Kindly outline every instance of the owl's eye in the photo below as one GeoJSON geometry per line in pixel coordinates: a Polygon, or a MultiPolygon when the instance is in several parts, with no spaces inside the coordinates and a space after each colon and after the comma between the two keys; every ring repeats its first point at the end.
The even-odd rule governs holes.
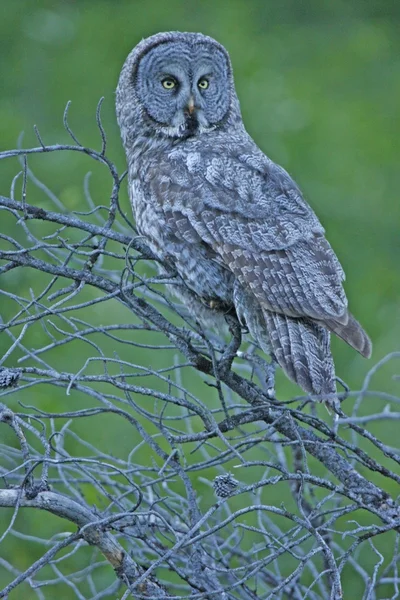
{"type": "Polygon", "coordinates": [[[209,80],[206,78],[201,78],[198,82],[198,87],[203,90],[207,89],[209,86],[209,80]]]}
{"type": "Polygon", "coordinates": [[[164,88],[168,90],[171,90],[175,88],[177,84],[176,80],[174,78],[170,77],[166,77],[162,79],[161,83],[164,88]]]}

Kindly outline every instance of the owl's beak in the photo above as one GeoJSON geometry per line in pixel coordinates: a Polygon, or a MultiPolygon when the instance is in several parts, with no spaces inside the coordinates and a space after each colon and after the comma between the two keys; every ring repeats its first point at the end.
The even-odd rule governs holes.
{"type": "Polygon", "coordinates": [[[187,108],[189,115],[192,115],[195,110],[195,108],[194,99],[192,95],[191,95],[188,102],[187,107],[187,108]]]}

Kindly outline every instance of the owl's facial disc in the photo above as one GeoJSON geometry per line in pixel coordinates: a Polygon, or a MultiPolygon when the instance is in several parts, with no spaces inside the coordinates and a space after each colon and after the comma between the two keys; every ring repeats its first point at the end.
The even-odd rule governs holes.
{"type": "Polygon", "coordinates": [[[166,42],[149,50],[140,60],[135,81],[136,91],[143,107],[157,129],[170,137],[186,138],[215,129],[225,119],[230,107],[230,73],[228,61],[220,49],[210,44],[197,44],[166,42]]]}

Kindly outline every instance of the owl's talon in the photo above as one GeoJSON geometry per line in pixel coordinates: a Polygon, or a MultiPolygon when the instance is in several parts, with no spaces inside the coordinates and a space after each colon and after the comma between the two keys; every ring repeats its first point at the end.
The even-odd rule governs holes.
{"type": "Polygon", "coordinates": [[[227,346],[220,359],[218,365],[218,369],[220,373],[227,373],[231,368],[233,361],[236,356],[241,344],[241,328],[239,322],[234,318],[226,315],[226,320],[230,331],[232,335],[232,339],[227,346]]]}
{"type": "Polygon", "coordinates": [[[218,310],[219,304],[216,300],[212,300],[209,302],[209,306],[211,310],[218,310]]]}
{"type": "Polygon", "coordinates": [[[271,357],[271,362],[267,363],[266,376],[267,396],[271,399],[275,399],[275,375],[277,363],[275,359],[271,357]]]}

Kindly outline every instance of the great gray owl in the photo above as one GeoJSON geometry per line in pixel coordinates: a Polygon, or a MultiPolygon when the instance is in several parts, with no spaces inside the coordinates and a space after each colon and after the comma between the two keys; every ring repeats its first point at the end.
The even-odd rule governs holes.
{"type": "Polygon", "coordinates": [[[128,56],[121,72],[116,95],[117,116],[127,157],[129,192],[138,231],[144,236],[155,255],[173,265],[185,284],[178,292],[196,319],[217,324],[223,322],[227,313],[233,314],[259,344],[304,391],[321,395],[336,393],[334,366],[330,348],[330,331],[335,333],[363,355],[369,358],[371,351],[370,339],[348,310],[346,297],[342,285],[344,274],[340,264],[324,235],[324,229],[294,182],[283,168],[275,164],[260,150],[244,128],[234,84],[230,59],[224,47],[210,37],[195,33],[168,32],[155,35],[140,42],[128,56]]]}

